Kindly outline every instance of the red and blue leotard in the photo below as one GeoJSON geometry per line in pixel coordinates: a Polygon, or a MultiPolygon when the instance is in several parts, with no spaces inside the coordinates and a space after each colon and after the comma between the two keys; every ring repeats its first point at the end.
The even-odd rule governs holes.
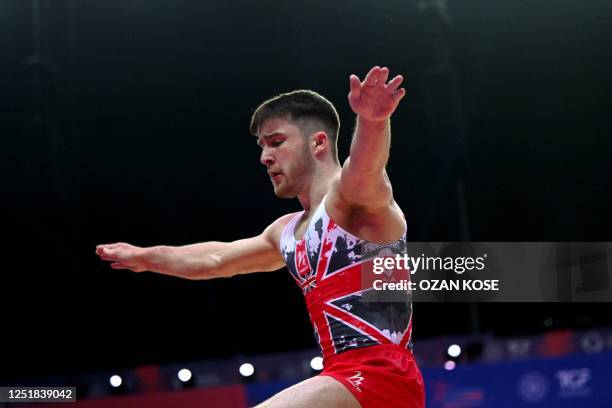
{"type": "Polygon", "coordinates": [[[323,200],[315,211],[302,239],[296,240],[294,234],[295,227],[304,212],[297,213],[284,228],[280,242],[281,253],[291,274],[302,290],[313,327],[324,358],[324,369],[321,375],[329,375],[341,382],[353,393],[363,407],[424,406],[423,381],[411,351],[412,311],[411,293],[407,291],[396,291],[392,294],[375,290],[372,284],[374,279],[386,278],[372,273],[373,258],[406,254],[406,239],[405,234],[399,240],[384,244],[374,243],[358,238],[338,226],[328,215],[323,200]]]}

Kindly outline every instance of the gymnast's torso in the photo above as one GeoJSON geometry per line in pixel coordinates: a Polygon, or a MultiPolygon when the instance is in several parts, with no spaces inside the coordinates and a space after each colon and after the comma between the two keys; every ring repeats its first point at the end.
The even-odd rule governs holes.
{"type": "Polygon", "coordinates": [[[411,349],[411,321],[412,313],[411,294],[407,291],[389,293],[375,290],[372,284],[374,279],[393,280],[397,278],[395,271],[386,271],[381,275],[372,274],[372,265],[374,257],[402,255],[406,253],[406,233],[400,239],[387,243],[373,243],[359,238],[341,228],[328,216],[323,199],[315,210],[302,238],[298,240],[293,234],[304,212],[296,213],[283,229],[280,240],[280,250],[291,275],[302,290],[316,337],[325,359],[349,350],[384,344],[394,344],[411,349]]]}

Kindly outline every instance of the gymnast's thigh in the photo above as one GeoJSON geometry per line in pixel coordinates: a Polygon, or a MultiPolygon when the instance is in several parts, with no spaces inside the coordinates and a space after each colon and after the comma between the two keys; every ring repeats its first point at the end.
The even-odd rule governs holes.
{"type": "Polygon", "coordinates": [[[319,407],[332,408],[361,408],[357,400],[343,384],[331,377],[327,376],[316,376],[303,381],[293,386],[282,391],[256,407],[257,408],[279,408],[283,407],[300,408],[315,408],[319,407]]]}

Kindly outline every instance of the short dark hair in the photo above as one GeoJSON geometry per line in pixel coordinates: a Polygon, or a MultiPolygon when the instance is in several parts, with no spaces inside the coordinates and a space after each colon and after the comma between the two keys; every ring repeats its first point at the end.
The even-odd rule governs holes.
{"type": "Polygon", "coordinates": [[[272,118],[286,118],[291,121],[295,122],[303,133],[305,125],[301,120],[310,120],[319,121],[325,128],[331,140],[332,152],[332,156],[337,162],[337,139],[340,126],[340,122],[338,114],[332,103],[321,95],[311,90],[297,90],[290,92],[281,94],[267,100],[260,105],[255,111],[252,116],[250,124],[250,132],[256,137],[259,128],[265,120],[272,118]]]}

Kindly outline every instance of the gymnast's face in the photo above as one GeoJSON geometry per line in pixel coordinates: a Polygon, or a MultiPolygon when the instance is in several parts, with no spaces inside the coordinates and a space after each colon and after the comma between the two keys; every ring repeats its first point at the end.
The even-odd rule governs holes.
{"type": "Polygon", "coordinates": [[[282,198],[295,198],[309,185],[314,170],[315,162],[306,139],[299,128],[292,121],[282,118],[271,118],[264,121],[258,130],[258,143],[262,149],[260,160],[266,167],[274,188],[275,195],[282,198]]]}

